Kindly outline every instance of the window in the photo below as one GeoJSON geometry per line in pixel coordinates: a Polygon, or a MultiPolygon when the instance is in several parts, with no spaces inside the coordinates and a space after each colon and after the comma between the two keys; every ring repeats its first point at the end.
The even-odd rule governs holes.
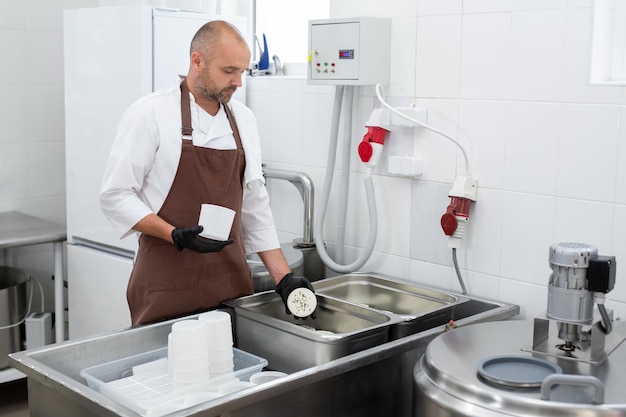
{"type": "Polygon", "coordinates": [[[592,43],[590,73],[590,83],[596,85],[626,85],[626,1],[620,0],[595,0],[593,5],[592,22],[592,43]]]}
{"type": "MultiPolygon", "coordinates": [[[[306,63],[308,51],[308,21],[315,19],[325,19],[329,17],[329,0],[300,1],[288,0],[256,0],[256,34],[261,45],[263,48],[263,33],[266,37],[270,61],[273,55],[277,55],[283,63],[306,63]]],[[[254,59],[259,59],[258,45],[254,59]]]]}

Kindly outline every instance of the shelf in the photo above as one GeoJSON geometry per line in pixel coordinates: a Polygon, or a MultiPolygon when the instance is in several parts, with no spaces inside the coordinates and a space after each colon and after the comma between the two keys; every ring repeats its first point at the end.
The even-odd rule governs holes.
{"type": "Polygon", "coordinates": [[[0,384],[3,383],[24,378],[26,378],[26,375],[17,370],[13,368],[6,368],[8,369],[0,370],[0,384]]]}

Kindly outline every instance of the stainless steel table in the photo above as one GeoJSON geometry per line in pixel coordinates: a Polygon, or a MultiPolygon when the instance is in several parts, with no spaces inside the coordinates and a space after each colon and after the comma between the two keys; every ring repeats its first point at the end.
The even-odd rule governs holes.
{"type": "Polygon", "coordinates": [[[4,264],[9,267],[12,262],[10,250],[16,247],[48,243],[53,243],[55,289],[54,293],[56,341],[59,342],[64,340],[65,331],[64,326],[64,298],[63,294],[64,282],[64,268],[63,243],[66,239],[66,228],[62,225],[15,211],[0,212],[0,247],[4,252],[4,264]]]}
{"type": "MultiPolygon", "coordinates": [[[[295,372],[277,380],[218,398],[170,415],[194,417],[316,417],[320,416],[371,417],[386,416],[413,417],[413,368],[431,340],[445,331],[448,317],[444,318],[430,329],[295,372]]],[[[67,416],[96,417],[141,417],[123,404],[88,386],[87,381],[80,373],[87,368],[165,347],[173,323],[180,318],[169,321],[131,328],[97,336],[66,341],[62,343],[10,354],[9,363],[28,377],[29,409],[30,417],[67,416]]],[[[486,321],[504,320],[519,313],[519,306],[470,297],[470,301],[459,305],[454,317],[458,328],[486,321]]]]}

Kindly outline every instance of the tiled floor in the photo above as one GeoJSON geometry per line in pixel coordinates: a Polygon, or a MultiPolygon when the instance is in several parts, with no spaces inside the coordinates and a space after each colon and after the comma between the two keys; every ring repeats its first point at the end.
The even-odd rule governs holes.
{"type": "Polygon", "coordinates": [[[27,382],[26,378],[20,379],[0,384],[0,416],[5,417],[29,417],[28,405],[27,382]]]}

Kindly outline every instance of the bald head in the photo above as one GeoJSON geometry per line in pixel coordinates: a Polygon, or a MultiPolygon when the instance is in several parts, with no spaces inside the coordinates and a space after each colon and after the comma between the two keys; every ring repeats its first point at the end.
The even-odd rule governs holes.
{"type": "Polygon", "coordinates": [[[190,90],[194,97],[197,104],[214,116],[219,109],[220,103],[228,103],[237,89],[243,85],[243,77],[250,64],[250,50],[241,33],[232,25],[224,21],[212,21],[202,26],[192,40],[190,50],[190,68],[186,79],[190,90]]]}
{"type": "Polygon", "coordinates": [[[190,51],[190,55],[196,52],[198,52],[208,59],[210,59],[216,48],[218,42],[226,37],[248,47],[244,38],[237,28],[227,22],[220,20],[216,20],[204,24],[195,34],[191,42],[190,51]]]}

